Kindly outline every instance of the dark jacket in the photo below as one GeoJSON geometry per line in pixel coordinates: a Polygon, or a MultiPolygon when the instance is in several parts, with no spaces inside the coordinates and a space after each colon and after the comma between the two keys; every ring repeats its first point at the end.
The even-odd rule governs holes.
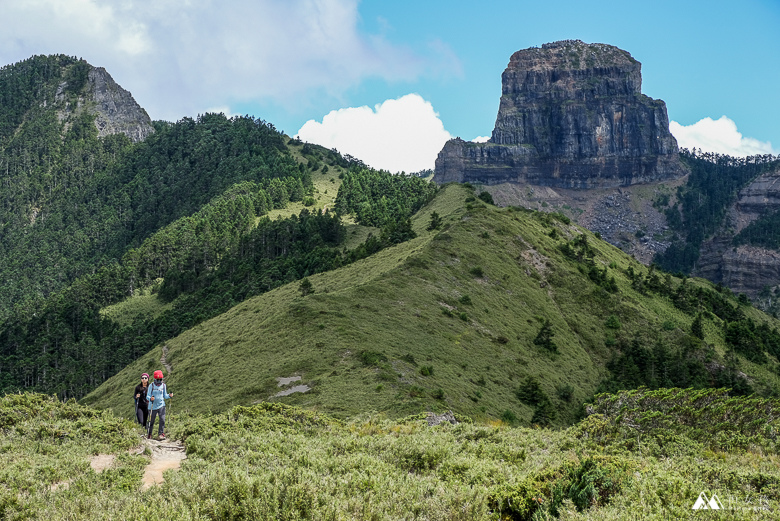
{"type": "Polygon", "coordinates": [[[144,409],[148,410],[148,404],[147,393],[149,386],[145,389],[142,384],[137,385],[133,394],[134,401],[136,395],[140,394],[140,398],[138,398],[138,408],[144,409]]]}

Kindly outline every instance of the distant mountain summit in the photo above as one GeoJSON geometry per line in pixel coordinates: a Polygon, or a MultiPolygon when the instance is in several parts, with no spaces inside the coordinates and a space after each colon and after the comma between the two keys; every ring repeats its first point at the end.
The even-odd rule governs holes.
{"type": "Polygon", "coordinates": [[[84,60],[64,55],[39,56],[0,68],[0,145],[17,133],[27,123],[37,120],[46,112],[54,112],[59,123],[63,125],[60,131],[65,132],[72,128],[82,114],[93,118],[98,137],[122,133],[135,142],[142,141],[154,131],[150,117],[127,90],[118,85],[104,68],[92,66],[84,60]]]}
{"type": "Polygon", "coordinates": [[[679,161],[676,139],[670,134],[665,102],[641,95],[641,64],[625,51],[607,44],[587,44],[579,40],[565,40],[519,51],[513,54],[502,76],[502,95],[492,138],[486,143],[467,142],[458,138],[448,141],[438,156],[434,181],[439,182],[476,182],[491,185],[508,182],[522,183],[559,188],[609,188],[676,178],[685,174],[679,161]]]}
{"type": "Polygon", "coordinates": [[[130,93],[115,82],[108,72],[102,67],[91,67],[88,73],[88,81],[87,92],[94,103],[93,110],[96,115],[95,125],[98,129],[99,138],[109,134],[122,133],[126,135],[134,142],[141,141],[154,131],[151,124],[151,120],[146,111],[138,104],[130,93]]]}

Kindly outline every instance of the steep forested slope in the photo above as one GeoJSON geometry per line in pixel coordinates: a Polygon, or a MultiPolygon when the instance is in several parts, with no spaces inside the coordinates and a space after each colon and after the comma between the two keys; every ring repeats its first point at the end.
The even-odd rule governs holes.
{"type": "Polygon", "coordinates": [[[174,123],[156,122],[154,133],[143,142],[134,144],[122,133],[99,138],[93,111],[77,109],[89,105],[86,93],[86,75],[91,66],[84,61],[62,56],[40,56],[0,69],[0,227],[0,320],[7,318],[14,308],[29,314],[43,298],[102,266],[116,262],[129,248],[135,247],[157,230],[179,218],[190,215],[236,183],[252,180],[268,192],[267,206],[283,206],[289,200],[300,200],[311,186],[309,170],[291,157],[284,136],[267,123],[250,117],[227,119],[222,115],[208,114],[174,123]]]}
{"type": "MultiPolygon", "coordinates": [[[[392,179],[392,185],[407,187],[397,193],[386,192],[380,201],[405,208],[404,213],[385,216],[380,235],[346,249],[347,230],[335,213],[303,207],[300,213],[271,220],[266,215],[271,208],[286,205],[289,197],[285,184],[300,188],[301,180],[293,175],[266,183],[247,181],[234,184],[195,213],[177,220],[154,233],[137,247],[129,249],[118,261],[98,269],[42,301],[33,314],[18,312],[0,326],[0,342],[3,367],[0,380],[2,390],[31,389],[56,393],[63,397],[80,397],[155,345],[251,297],[302,277],[353,262],[386,246],[413,237],[407,216],[431,198],[436,187],[417,178],[393,177],[389,173],[371,171],[355,161],[349,174],[360,182],[355,188],[378,191],[392,179]],[[130,314],[107,311],[108,307],[142,295],[147,306],[130,314]]],[[[338,154],[304,146],[299,155],[314,161],[328,159],[336,170],[347,164],[338,154]]],[[[308,168],[295,168],[293,172],[308,172],[308,168]]]]}

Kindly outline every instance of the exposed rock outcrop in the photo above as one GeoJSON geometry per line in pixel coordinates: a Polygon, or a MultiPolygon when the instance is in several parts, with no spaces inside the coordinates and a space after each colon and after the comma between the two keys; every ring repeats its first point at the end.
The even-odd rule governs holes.
{"type": "Polygon", "coordinates": [[[112,134],[123,133],[134,142],[141,141],[154,132],[151,120],[147,113],[135,100],[129,92],[116,83],[107,71],[101,67],[95,67],[89,66],[86,83],[82,89],[78,89],[78,95],[75,100],[67,95],[70,86],[68,81],[64,81],[58,85],[55,95],[55,102],[59,107],[58,116],[61,121],[66,120],[73,114],[77,114],[85,110],[95,115],[95,124],[100,138],[112,134]]]}
{"type": "Polygon", "coordinates": [[[426,420],[429,426],[436,426],[440,425],[444,423],[448,423],[456,425],[460,422],[456,419],[454,413],[451,411],[447,411],[449,412],[440,415],[430,412],[428,414],[426,420]]]}
{"type": "Polygon", "coordinates": [[[745,293],[750,299],[755,299],[764,287],[775,288],[780,284],[780,251],[744,245],[733,247],[729,237],[720,236],[702,245],[701,255],[694,275],[703,277],[726,286],[736,293],[745,293]]]}
{"type": "Polygon", "coordinates": [[[627,52],[610,45],[585,43],[578,40],[568,40],[519,51],[513,54],[502,76],[502,94],[496,124],[488,143],[471,143],[458,138],[447,142],[437,158],[434,180],[438,182],[474,182],[491,185],[508,182],[577,189],[615,187],[677,178],[685,173],[677,156],[677,142],[670,133],[665,103],[641,94],[641,64],[627,52]]]}
{"type": "Polygon", "coordinates": [[[734,246],[732,242],[733,237],[762,214],[774,212],[780,210],[780,170],[774,170],[761,175],[739,192],[737,201],[730,210],[720,232],[713,238],[702,245],[700,252],[700,257],[693,274],[720,283],[738,293],[744,293],[754,300],[764,287],[776,288],[780,283],[780,251],[746,245],[734,246]]]}
{"type": "Polygon", "coordinates": [[[88,89],[92,96],[92,100],[95,104],[94,109],[97,117],[95,122],[100,136],[119,133],[125,134],[134,142],[141,141],[154,131],[150,118],[147,113],[134,99],[130,93],[117,84],[103,67],[93,67],[88,73],[88,89]]]}
{"type": "Polygon", "coordinates": [[[509,183],[482,187],[491,194],[498,206],[518,206],[548,212],[558,212],[568,216],[578,224],[600,234],[602,239],[632,255],[641,262],[649,265],[656,254],[663,252],[669,247],[673,234],[669,227],[664,213],[653,205],[660,197],[674,194],[678,185],[684,184],[686,177],[669,182],[633,185],[629,186],[585,190],[567,189],[509,183]]]}
{"type": "MultiPolygon", "coordinates": [[[[775,170],[764,174],[755,179],[752,183],[740,191],[735,209],[741,214],[749,216],[752,215],[756,217],[762,213],[780,209],[780,170],[775,170]]],[[[738,222],[739,229],[736,231],[740,231],[747,223],[740,226],[738,222]]]]}

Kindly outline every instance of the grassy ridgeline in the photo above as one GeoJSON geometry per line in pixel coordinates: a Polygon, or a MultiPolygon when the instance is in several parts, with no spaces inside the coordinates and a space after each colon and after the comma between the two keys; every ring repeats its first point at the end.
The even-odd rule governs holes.
{"type": "Polygon", "coordinates": [[[780,401],[727,397],[720,391],[663,390],[600,398],[590,418],[566,430],[508,428],[503,422],[431,426],[420,416],[394,421],[374,414],[344,422],[322,414],[276,403],[236,408],[215,416],[183,414],[170,417],[170,436],[184,440],[188,456],[179,470],[166,472],[164,483],[141,493],[141,478],[148,456],[128,454],[128,448],[140,443],[139,428],[108,413],[39,395],[7,395],[0,400],[3,436],[0,448],[0,519],[209,519],[430,519],[488,520],[493,519],[686,519],[707,514],[690,510],[700,493],[716,494],[728,511],[719,512],[718,519],[772,519],[780,507],[780,473],[776,438],[780,401]],[[716,436],[717,421],[689,427],[691,403],[708,406],[710,421],[719,410],[720,419],[737,418],[724,435],[716,436]],[[90,469],[90,456],[100,453],[118,455],[113,466],[99,474],[90,469]],[[729,412],[761,409],[767,418],[764,428],[755,430],[744,415],[729,412]],[[639,404],[651,420],[637,422],[639,404]]]}
{"type": "MultiPolygon", "coordinates": [[[[711,373],[736,363],[756,390],[768,396],[779,380],[771,365],[758,365],[734,356],[727,362],[722,320],[709,312],[702,321],[702,341],[690,335],[695,314],[682,312],[669,297],[636,288],[629,273],[636,281],[648,275],[648,268],[581,228],[548,214],[486,205],[463,185],[449,185],[412,220],[418,237],[336,270],[311,276],[313,292],[304,296],[296,282],[246,301],[166,342],[166,362],[174,369],[166,379],[176,398],[172,404],[177,411],[218,412],[235,405],[248,405],[270,400],[322,410],[343,419],[375,410],[396,418],[426,410],[452,410],[484,420],[501,418],[525,426],[545,419],[555,425],[569,425],[577,420],[581,407],[610,375],[606,368],[619,348],[626,351],[638,341],[644,349],[660,344],[689,357],[682,362],[699,364],[696,370],[702,381],[674,383],[679,386],[710,386],[711,373]],[[274,398],[281,389],[276,379],[294,376],[312,391],[274,398]],[[596,271],[576,259],[586,246],[596,271]],[[443,218],[441,228],[427,230],[433,211],[443,218]],[[539,340],[544,328],[553,334],[539,340]]],[[[82,403],[112,409],[124,418],[132,415],[131,393],[141,373],[160,368],[163,346],[158,346],[87,396],[82,403]]],[[[774,328],[778,322],[744,305],[740,310],[758,323],[769,321],[774,328]]],[[[689,279],[686,287],[714,289],[705,281],[689,279]]],[[[676,289],[682,285],[680,278],[668,277],[668,283],[676,289]]]]}

